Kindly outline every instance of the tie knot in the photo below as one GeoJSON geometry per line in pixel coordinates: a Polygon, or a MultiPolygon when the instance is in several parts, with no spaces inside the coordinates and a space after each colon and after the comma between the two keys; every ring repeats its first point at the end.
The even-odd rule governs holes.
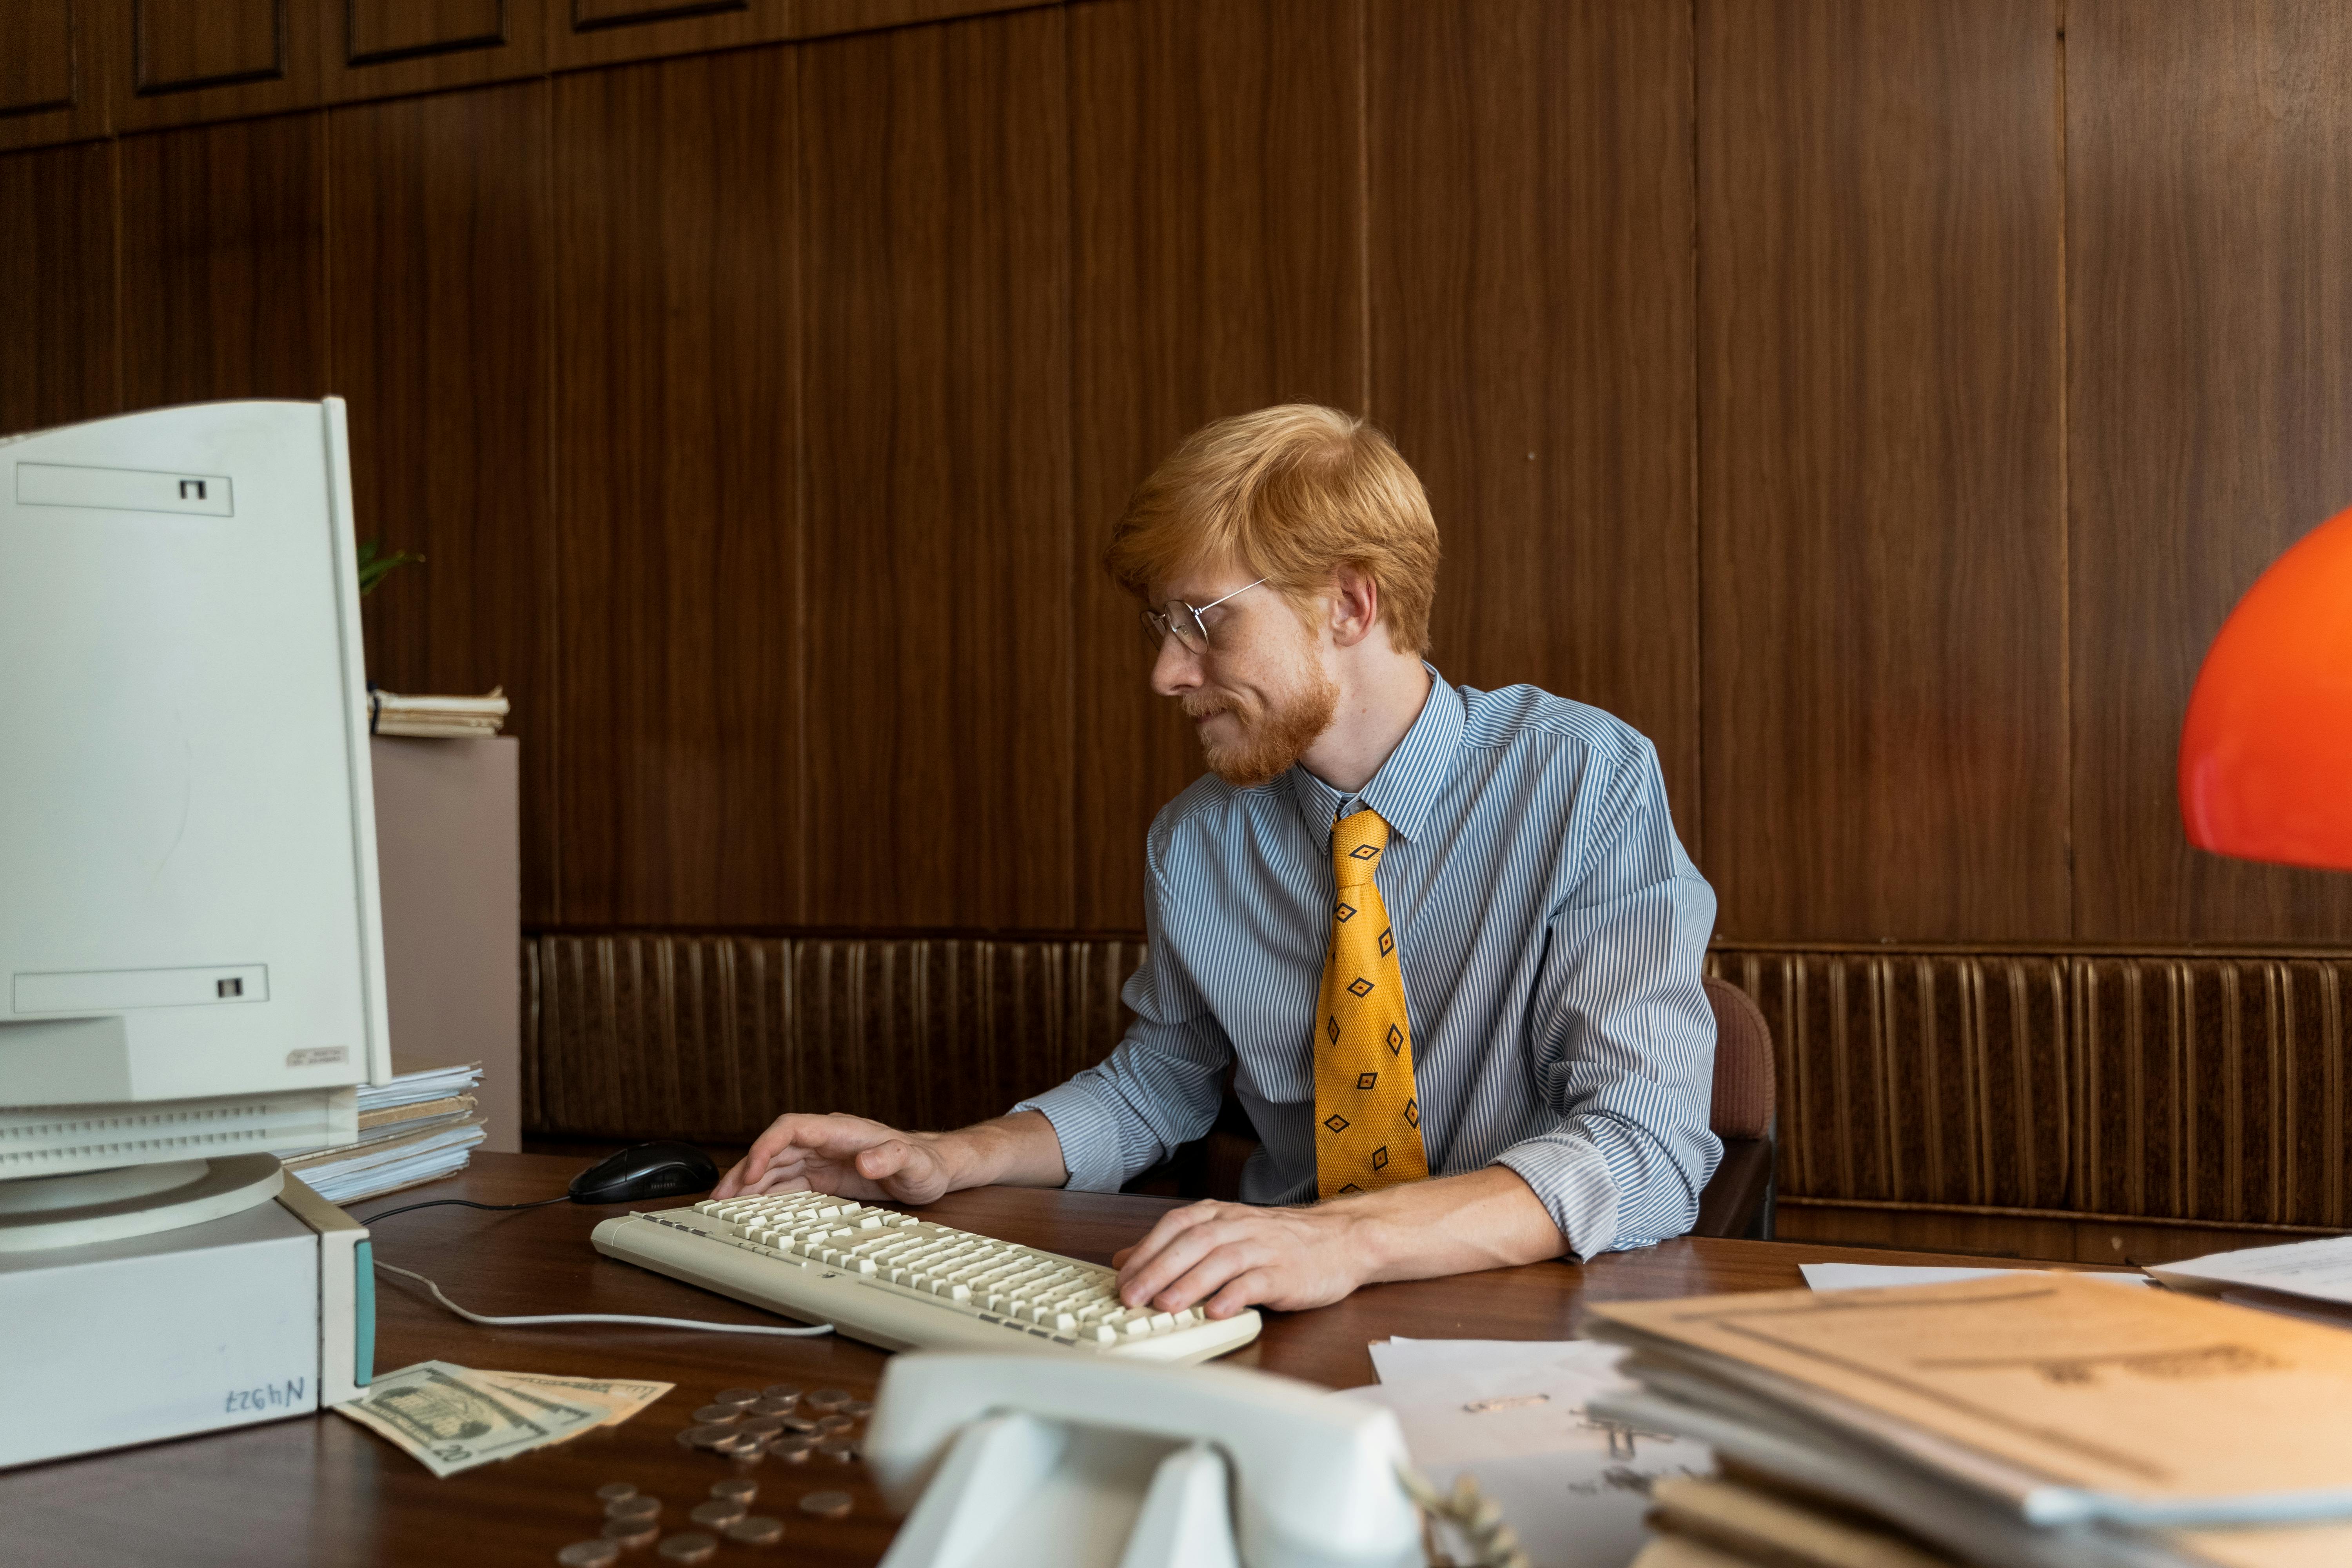
{"type": "Polygon", "coordinates": [[[1370,881],[1390,836],[1387,823],[1374,811],[1368,808],[1336,822],[1332,835],[1332,854],[1336,885],[1344,887],[1370,881]]]}

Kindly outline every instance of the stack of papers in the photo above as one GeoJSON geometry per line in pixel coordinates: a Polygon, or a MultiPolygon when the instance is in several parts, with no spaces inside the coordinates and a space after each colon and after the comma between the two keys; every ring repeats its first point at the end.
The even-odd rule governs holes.
{"type": "Polygon", "coordinates": [[[405,1107],[446,1097],[467,1094],[479,1083],[482,1071],[480,1062],[427,1069],[399,1075],[384,1085],[362,1084],[356,1089],[357,1110],[362,1119],[388,1109],[405,1107]]]}
{"type": "Polygon", "coordinates": [[[2352,1236],[2217,1254],[2180,1263],[2150,1267],[2149,1273],[2174,1289],[2219,1297],[2225,1301],[2352,1328],[2352,1236]]]}
{"type": "MultiPolygon", "coordinates": [[[[1821,1524],[1891,1534],[1915,1557],[2001,1568],[2287,1568],[2352,1563],[2352,1335],[2167,1291],[2117,1289],[2081,1277],[2002,1270],[1997,1277],[1891,1289],[1776,1292],[1591,1306],[1591,1331],[1633,1352],[1622,1368],[1636,1388],[1591,1401],[1596,1416],[1710,1443],[1733,1483],[1767,1498],[1767,1512],[1811,1514],[1821,1524]]],[[[1743,1551],[1719,1537],[1668,1543],[1652,1568],[1696,1561],[1727,1564],[1816,1561],[1780,1547],[1743,1551]]]]}
{"type": "Polygon", "coordinates": [[[370,732],[382,735],[434,738],[484,738],[497,735],[510,710],[501,686],[480,697],[406,696],[375,689],[370,692],[370,732]]]}
{"type": "Polygon", "coordinates": [[[342,1205],[450,1174],[464,1167],[485,1135],[473,1090],[481,1078],[479,1063],[404,1074],[384,1086],[362,1086],[358,1091],[358,1141],[289,1158],[285,1165],[327,1200],[342,1205]]]}

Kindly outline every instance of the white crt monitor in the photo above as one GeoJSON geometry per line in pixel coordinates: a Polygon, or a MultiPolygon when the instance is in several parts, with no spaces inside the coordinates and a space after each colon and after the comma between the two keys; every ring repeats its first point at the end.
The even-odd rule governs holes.
{"type": "Polygon", "coordinates": [[[221,1166],[353,1136],[352,1085],[390,1078],[361,633],[344,408],[326,402],[232,402],[161,409],[0,440],[0,1247],[95,1239],[211,1217],[275,1193],[275,1177],[222,1184],[221,1166]],[[59,1232],[58,1212],[94,1206],[99,1229],[59,1232]],[[50,1215],[39,1240],[25,1226],[27,1210],[50,1215]],[[111,1185],[76,1180],[111,1171],[111,1185]]]}

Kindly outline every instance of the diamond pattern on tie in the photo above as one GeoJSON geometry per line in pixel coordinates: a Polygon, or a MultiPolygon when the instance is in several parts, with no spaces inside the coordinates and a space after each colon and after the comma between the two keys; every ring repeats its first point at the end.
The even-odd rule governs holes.
{"type": "Polygon", "coordinates": [[[1317,1189],[1322,1197],[1381,1189],[1430,1174],[1417,1103],[1407,986],[1401,967],[1400,942],[1373,872],[1391,837],[1387,823],[1372,810],[1360,810],[1332,825],[1330,844],[1333,919],[1318,994],[1321,1025],[1310,1025],[1317,1114],[1327,1135],[1317,1142],[1317,1189]]]}

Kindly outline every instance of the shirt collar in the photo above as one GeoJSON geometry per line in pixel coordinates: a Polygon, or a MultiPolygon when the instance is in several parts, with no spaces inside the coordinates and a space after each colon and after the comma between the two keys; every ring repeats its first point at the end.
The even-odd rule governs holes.
{"type": "Polygon", "coordinates": [[[1392,832],[1410,841],[1419,839],[1437,795],[1452,776],[1466,716],[1461,695],[1424,661],[1432,684],[1422,711],[1369,783],[1353,796],[1347,795],[1296,763],[1288,773],[1295,800],[1312,836],[1326,839],[1342,807],[1352,799],[1379,813],[1392,832]]]}

